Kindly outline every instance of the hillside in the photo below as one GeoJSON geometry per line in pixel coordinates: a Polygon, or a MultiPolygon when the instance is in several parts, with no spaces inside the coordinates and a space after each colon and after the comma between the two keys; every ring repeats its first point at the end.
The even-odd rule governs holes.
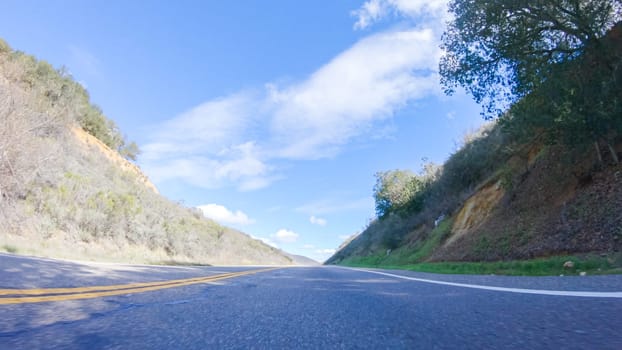
{"type": "MultiPolygon", "coordinates": [[[[606,167],[592,170],[596,160],[592,152],[570,155],[561,146],[541,146],[525,150],[510,157],[495,168],[471,189],[466,188],[453,196],[444,198],[445,203],[430,203],[424,211],[416,214],[394,213],[372,222],[363,233],[343,247],[328,260],[326,264],[373,265],[406,265],[427,262],[465,262],[521,260],[562,255],[591,253],[611,257],[613,263],[619,263],[619,253],[622,249],[622,214],[622,165],[610,162],[606,167]]],[[[622,142],[616,146],[618,153],[622,152],[622,142]]]]}
{"type": "Polygon", "coordinates": [[[317,261],[307,257],[299,255],[291,254],[286,253],[287,256],[291,258],[293,262],[297,265],[306,266],[316,266],[321,264],[317,261]]]}
{"type": "MultiPolygon", "coordinates": [[[[537,87],[515,102],[493,122],[465,138],[463,145],[443,165],[425,164],[420,172],[395,170],[378,173],[374,193],[378,217],[358,236],[335,253],[326,263],[366,266],[401,266],[438,262],[493,262],[570,256],[595,256],[607,267],[622,267],[622,166],[620,162],[622,145],[622,22],[618,22],[602,37],[593,39],[564,62],[558,61],[540,72],[548,74],[532,85],[537,87]]],[[[466,79],[458,82],[469,84],[471,80],[466,79]]]]}
{"type": "Polygon", "coordinates": [[[284,253],[246,235],[205,218],[197,209],[183,207],[159,195],[156,188],[132,161],[140,152],[135,143],[127,141],[115,124],[90,102],[87,92],[63,70],[55,70],[49,64],[12,49],[0,39],[0,250],[28,254],[61,258],[148,263],[249,264],[292,264],[293,260],[284,253]]]}

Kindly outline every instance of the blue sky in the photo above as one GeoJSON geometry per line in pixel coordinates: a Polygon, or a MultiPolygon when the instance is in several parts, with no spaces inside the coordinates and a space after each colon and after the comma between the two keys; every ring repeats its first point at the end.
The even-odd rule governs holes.
{"type": "Polygon", "coordinates": [[[374,215],[372,192],[375,172],[393,169],[420,170],[423,157],[441,164],[456,148],[465,133],[481,125],[480,109],[467,95],[443,96],[436,72],[440,51],[438,44],[447,17],[445,0],[314,0],[184,1],[169,2],[125,1],[8,1],[4,1],[0,15],[0,34],[13,48],[30,53],[59,67],[63,65],[88,89],[94,102],[144,151],[137,162],[165,196],[189,206],[201,207],[206,215],[288,251],[324,261],[346,237],[362,230],[374,215]]]}

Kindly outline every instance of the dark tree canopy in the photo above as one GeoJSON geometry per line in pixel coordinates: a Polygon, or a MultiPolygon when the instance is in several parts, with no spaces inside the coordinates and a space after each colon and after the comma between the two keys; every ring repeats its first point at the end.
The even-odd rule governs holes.
{"type": "Polygon", "coordinates": [[[601,145],[606,145],[614,163],[620,162],[614,146],[622,133],[622,21],[613,27],[604,37],[590,43],[586,46],[582,55],[572,61],[561,64],[556,64],[551,67],[552,75],[535,90],[514,104],[510,110],[501,120],[506,129],[516,134],[528,134],[538,129],[550,144],[561,142],[567,145],[586,145],[593,141],[599,160],[602,164],[601,145]]]}
{"type": "Polygon", "coordinates": [[[452,94],[457,86],[465,88],[484,109],[484,117],[491,118],[498,116],[514,103],[535,90],[551,76],[558,65],[573,60],[582,55],[587,46],[603,37],[622,17],[622,0],[452,0],[449,4],[450,11],[454,16],[442,38],[442,48],[446,51],[440,62],[441,80],[447,94],[452,94]]]}
{"type": "Polygon", "coordinates": [[[390,213],[396,213],[407,209],[413,205],[413,201],[417,195],[425,187],[425,179],[424,179],[409,171],[403,170],[393,170],[391,171],[379,172],[375,174],[376,179],[376,183],[373,190],[377,215],[380,219],[390,213]]]}

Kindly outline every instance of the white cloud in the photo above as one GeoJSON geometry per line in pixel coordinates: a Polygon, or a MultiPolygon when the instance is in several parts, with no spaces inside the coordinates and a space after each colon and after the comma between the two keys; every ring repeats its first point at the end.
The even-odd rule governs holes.
{"type": "Polygon", "coordinates": [[[159,157],[175,156],[179,152],[189,152],[195,154],[202,154],[206,153],[215,154],[224,151],[233,144],[240,143],[240,132],[250,120],[253,108],[254,98],[249,93],[240,93],[228,97],[214,100],[204,103],[189,110],[164,123],[154,132],[154,136],[159,142],[147,145],[146,151],[157,151],[159,157]]]}
{"type": "Polygon", "coordinates": [[[279,245],[273,241],[269,238],[259,237],[251,235],[251,238],[259,240],[268,245],[273,247],[277,249],[280,249],[279,245]]]}
{"type": "Polygon", "coordinates": [[[356,137],[370,132],[377,123],[391,117],[395,111],[415,99],[424,97],[438,90],[438,78],[435,72],[440,52],[432,31],[424,29],[386,32],[370,36],[360,41],[314,73],[304,82],[280,89],[273,86],[270,96],[275,107],[272,129],[275,139],[279,141],[279,157],[294,159],[315,159],[334,156],[342,147],[356,137]]]}
{"type": "Polygon", "coordinates": [[[352,11],[352,15],[357,17],[358,19],[354,26],[355,29],[364,29],[371,25],[372,23],[377,21],[381,18],[385,16],[388,8],[386,1],[380,0],[371,0],[366,2],[362,5],[360,9],[352,11]]]}
{"type": "Polygon", "coordinates": [[[248,130],[252,130],[256,122],[254,112],[257,107],[257,98],[247,92],[204,103],[158,126],[152,131],[151,142],[142,147],[143,152],[141,160],[146,171],[156,183],[177,178],[196,186],[206,188],[219,188],[231,183],[236,185],[240,191],[251,190],[266,187],[277,178],[272,172],[272,168],[266,163],[261,149],[253,139],[249,137],[248,130]]]}
{"type": "Polygon", "coordinates": [[[291,243],[296,242],[299,237],[300,236],[296,233],[290,230],[284,229],[280,229],[274,234],[270,236],[281,243],[291,243]]]}
{"type": "Polygon", "coordinates": [[[319,249],[315,251],[317,254],[326,255],[331,255],[335,253],[337,251],[334,249],[319,249]]]}
{"type": "Polygon", "coordinates": [[[309,220],[310,222],[311,223],[315,225],[324,226],[327,224],[327,220],[323,218],[315,217],[317,216],[312,215],[309,220]]]}
{"type": "Polygon", "coordinates": [[[315,247],[314,245],[310,244],[307,244],[303,245],[303,248],[306,249],[314,249],[315,247]]]}
{"type": "Polygon", "coordinates": [[[234,212],[221,205],[213,204],[209,204],[196,207],[201,210],[205,216],[216,221],[220,223],[228,224],[247,225],[251,224],[255,222],[254,220],[249,218],[244,212],[238,210],[234,212]]]}
{"type": "MultiPolygon", "coordinates": [[[[276,165],[283,160],[310,160],[336,156],[349,144],[358,140],[373,140],[377,137],[386,137],[386,122],[398,110],[412,102],[433,94],[440,94],[436,70],[440,51],[438,44],[440,35],[436,27],[418,25],[395,30],[390,30],[367,36],[334,58],[302,81],[281,85],[267,83],[262,91],[242,92],[206,102],[160,125],[150,133],[150,142],[142,147],[141,165],[156,183],[176,179],[204,188],[236,187],[242,191],[263,188],[283,177],[276,165]]],[[[361,8],[375,21],[385,14],[383,9],[421,16],[434,11],[445,2],[370,0],[361,8]]]]}
{"type": "Polygon", "coordinates": [[[357,21],[354,25],[354,29],[364,29],[390,15],[397,15],[417,19],[420,21],[432,18],[447,18],[447,0],[368,0],[359,9],[352,11],[352,15],[356,17],[357,21]]]}

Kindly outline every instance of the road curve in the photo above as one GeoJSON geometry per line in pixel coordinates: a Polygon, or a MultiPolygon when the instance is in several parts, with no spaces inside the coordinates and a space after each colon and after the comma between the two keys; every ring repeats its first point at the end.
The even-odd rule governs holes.
{"type": "MultiPolygon", "coordinates": [[[[86,299],[6,304],[0,306],[0,349],[215,349],[278,349],[282,348],[337,349],[367,348],[374,349],[526,349],[622,349],[622,300],[614,295],[622,290],[622,276],[553,277],[535,278],[484,276],[435,275],[398,271],[367,271],[334,267],[295,267],[258,272],[262,267],[168,267],[86,264],[22,257],[0,254],[0,290],[41,290],[49,288],[81,288],[143,284],[167,285],[165,281],[207,278],[204,282],[146,291],[128,287],[130,294],[107,295],[86,299]],[[505,289],[543,291],[594,293],[615,293],[610,297],[600,297],[512,292],[505,289]],[[250,270],[256,273],[241,275],[231,274],[250,270]],[[208,276],[231,276],[214,281],[208,276]],[[473,285],[493,288],[473,288],[465,285],[473,285]]],[[[8,292],[0,298],[17,296],[8,292]]],[[[65,291],[70,294],[80,291],[65,291]]]]}

